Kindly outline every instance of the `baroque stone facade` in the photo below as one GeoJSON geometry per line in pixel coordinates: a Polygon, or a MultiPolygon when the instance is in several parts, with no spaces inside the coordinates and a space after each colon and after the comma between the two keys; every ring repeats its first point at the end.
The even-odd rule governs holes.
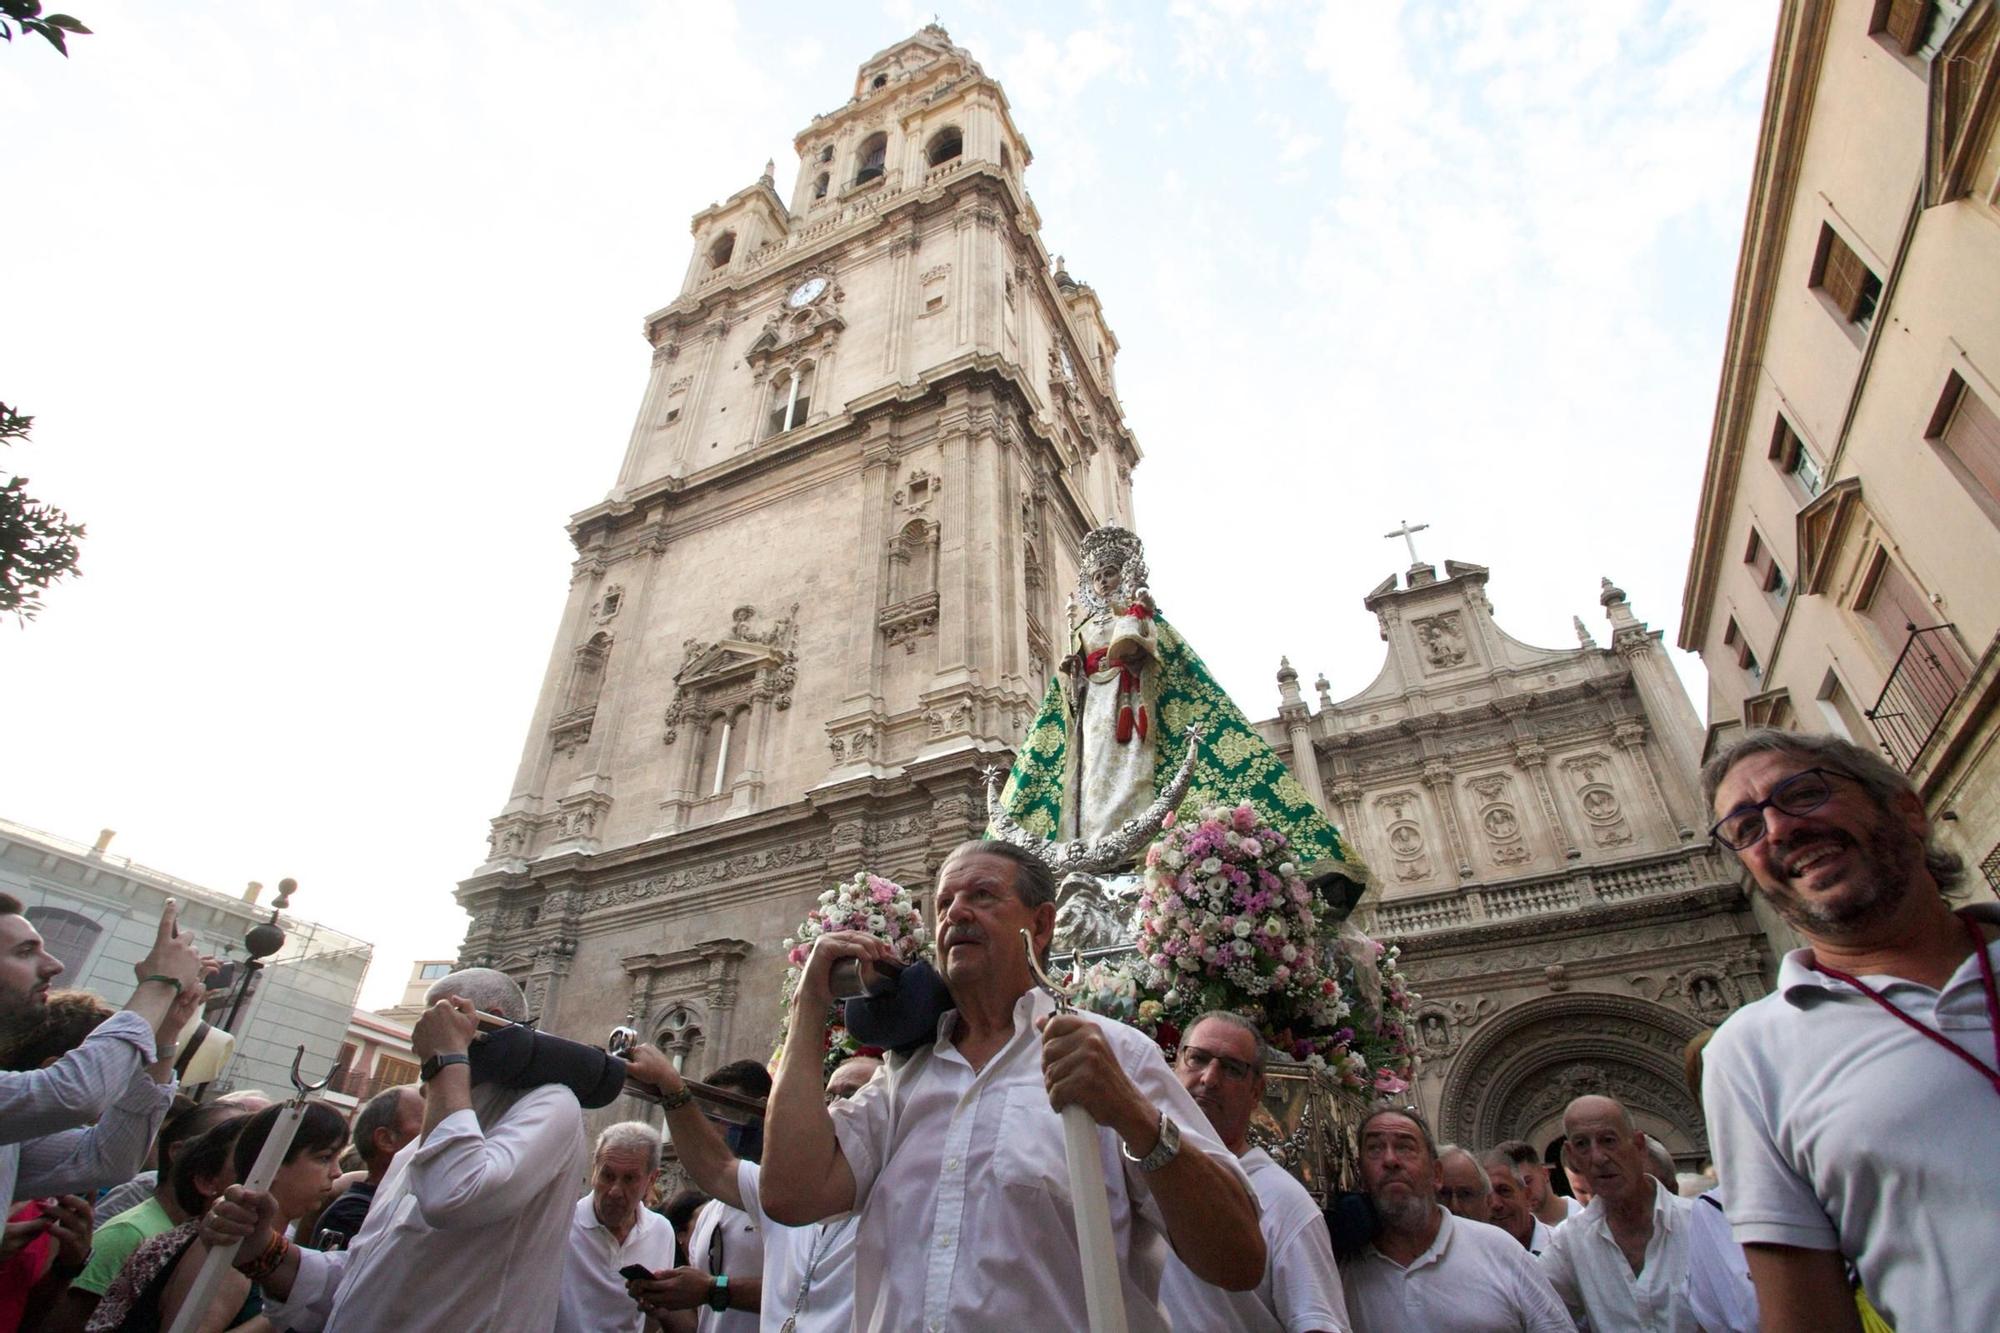
{"type": "Polygon", "coordinates": [[[1104,522],[1131,522],[1129,478],[1140,457],[1114,390],[1115,339],[1091,290],[1051,261],[1021,175],[1031,158],[999,87],[935,25],[864,62],[846,105],[812,120],[795,141],[802,167],[787,203],[770,174],[693,219],[694,253],[680,295],[643,322],[653,352],[647,387],[614,489],[570,522],[578,559],[514,785],[492,826],[488,860],[458,888],[472,921],[460,958],[507,969],[549,1029],[593,1041],[628,1020],[700,1071],[772,1049],[786,937],[829,882],[866,868],[925,886],[950,848],[984,826],[981,765],[1007,761],[1047,682],[1081,536],[1104,522]]]}
{"type": "Polygon", "coordinates": [[[1694,779],[1702,728],[1654,632],[1636,618],[1619,588],[1601,585],[1612,645],[1601,649],[1578,619],[1578,648],[1538,649],[1511,638],[1494,622],[1484,567],[1446,560],[1443,577],[1421,563],[1366,596],[1389,650],[1378,678],[1359,694],[1336,703],[1322,678],[1315,711],[1288,662],[1279,670],[1280,714],[1259,726],[1372,869],[1373,883],[1354,914],[1364,931],[1399,944],[1419,1002],[1414,1015],[1420,1102],[1444,1136],[1479,1147],[1517,1136],[1543,1147],[1559,1136],[1562,1105],[1584,1091],[1611,1091],[1686,1164],[1706,1154],[1702,1118],[1680,1075],[1684,1042],[1766,989],[1774,970],[1764,935],[1730,867],[1710,846],[1694,779]]]}

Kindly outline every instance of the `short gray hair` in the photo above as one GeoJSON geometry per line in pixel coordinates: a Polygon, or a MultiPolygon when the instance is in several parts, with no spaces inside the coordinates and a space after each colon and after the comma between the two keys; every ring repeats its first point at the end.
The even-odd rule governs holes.
{"type": "Polygon", "coordinates": [[[978,838],[962,842],[949,853],[942,864],[948,864],[962,855],[981,854],[994,856],[1009,861],[1014,867],[1012,886],[1020,901],[1031,909],[1056,901],[1057,886],[1053,873],[1047,864],[1021,847],[1001,840],[978,838]]]}
{"type": "Polygon", "coordinates": [[[660,1168],[663,1142],[661,1133],[651,1125],[637,1121],[627,1121],[612,1124],[604,1129],[597,1138],[593,1154],[593,1162],[610,1153],[627,1153],[645,1156],[648,1171],[656,1171],[660,1168]]]}
{"type": "Polygon", "coordinates": [[[462,997],[471,1001],[477,1009],[514,1022],[525,1022],[530,1015],[520,986],[505,973],[493,968],[474,967],[454,971],[436,981],[425,994],[426,1006],[448,996],[462,997]]]}
{"type": "MultiPolygon", "coordinates": [[[[1701,777],[1704,803],[1713,815],[1716,794],[1730,770],[1738,763],[1757,754],[1775,753],[1845,776],[1861,787],[1881,811],[1889,812],[1900,795],[1922,800],[1907,775],[1886,761],[1880,754],[1836,736],[1763,728],[1746,733],[1703,766],[1701,777]]],[[[1934,838],[1925,839],[1923,862],[1940,889],[1948,890],[1962,882],[1965,862],[1958,854],[1939,847],[1934,838]]]]}
{"type": "Polygon", "coordinates": [[[1183,1041],[1203,1023],[1213,1021],[1249,1034],[1255,1042],[1255,1066],[1259,1075],[1264,1072],[1269,1060],[1269,1046],[1262,1033],[1256,1024],[1241,1014],[1230,1010],[1214,1009],[1203,1013],[1182,1029],[1183,1041]]]}
{"type": "Polygon", "coordinates": [[[1491,1198],[1491,1184],[1478,1157],[1468,1149],[1455,1143],[1447,1143],[1439,1146],[1435,1155],[1437,1161],[1441,1166],[1446,1158],[1458,1156],[1462,1156],[1472,1163],[1484,1186],[1486,1195],[1491,1198]]]}
{"type": "Polygon", "coordinates": [[[1482,1166],[1490,1170],[1503,1167],[1521,1187],[1526,1188],[1527,1183],[1521,1172],[1521,1164],[1516,1159],[1515,1155],[1505,1147],[1501,1146],[1490,1149],[1479,1157],[1482,1166]]]}

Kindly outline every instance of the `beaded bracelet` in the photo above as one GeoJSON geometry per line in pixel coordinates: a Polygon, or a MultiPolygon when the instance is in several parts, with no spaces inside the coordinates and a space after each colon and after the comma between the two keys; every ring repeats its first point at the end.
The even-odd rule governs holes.
{"type": "Polygon", "coordinates": [[[158,982],[172,986],[177,996],[183,993],[185,988],[184,983],[173,977],[161,974],[151,974],[141,978],[140,984],[158,982]]]}
{"type": "Polygon", "coordinates": [[[291,1245],[281,1232],[274,1233],[272,1241],[265,1251],[247,1266],[239,1266],[239,1271],[252,1282],[259,1282],[268,1277],[282,1264],[291,1245]]]}

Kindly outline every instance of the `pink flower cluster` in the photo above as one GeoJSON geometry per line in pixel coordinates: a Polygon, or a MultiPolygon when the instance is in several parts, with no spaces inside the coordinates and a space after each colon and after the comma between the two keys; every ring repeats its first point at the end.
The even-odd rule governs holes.
{"type": "MultiPolygon", "coordinates": [[[[788,1009],[815,941],[822,934],[837,931],[857,931],[872,934],[891,944],[906,962],[931,957],[932,947],[923,917],[910,891],[893,881],[864,871],[823,891],[793,936],[783,940],[788,965],[782,988],[782,1006],[788,1009]]],[[[836,1004],[828,1031],[825,1061],[827,1074],[841,1059],[859,1050],[858,1044],[840,1021],[840,1008],[836,1004]]]]}

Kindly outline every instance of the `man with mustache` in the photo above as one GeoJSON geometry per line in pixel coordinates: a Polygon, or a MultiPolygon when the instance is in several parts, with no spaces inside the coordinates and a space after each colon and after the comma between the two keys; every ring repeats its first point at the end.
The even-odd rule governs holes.
{"type": "Polygon", "coordinates": [[[1442,1179],[1435,1140],[1419,1112],[1409,1107],[1380,1107],[1364,1118],[1359,1131],[1362,1179],[1382,1224],[1375,1241],[1341,1266],[1347,1304],[1355,1333],[1402,1333],[1407,1329],[1432,1333],[1497,1333],[1502,1330],[1525,1330],[1529,1333],[1574,1333],[1575,1327],[1536,1261],[1514,1239],[1494,1225],[1465,1223],[1437,1203],[1442,1179]]]}
{"type": "MultiPolygon", "coordinates": [[[[95,1028],[85,1040],[49,1068],[0,1074],[0,1206],[15,1198],[89,1191],[127,1181],[137,1172],[174,1096],[174,1035],[200,1004],[205,966],[189,931],[179,930],[177,904],[167,900],[151,950],[134,966],[138,984],[126,1008],[95,1028]]],[[[64,966],[49,954],[19,899],[0,892],[0,1020],[16,1021],[37,1013],[64,966]]]]}
{"type": "Polygon", "coordinates": [[[954,1007],[940,1018],[935,1039],[900,1058],[852,1099],[827,1107],[818,1077],[831,998],[827,977],[836,958],[889,961],[891,946],[865,933],[833,932],[817,938],[793,999],[786,1042],[769,1104],[761,1191],[765,1213],[782,1224],[799,1225],[856,1211],[854,1328],[863,1330],[1082,1328],[1088,1317],[1059,1109],[1081,1105],[1095,1122],[1128,1324],[1135,1332],[1167,1329],[1156,1296],[1169,1244],[1198,1277],[1233,1290],[1251,1290],[1264,1276],[1265,1252],[1247,1179],[1145,1033],[1093,1014],[1057,1014],[1050,995],[1036,986],[1021,934],[1045,957],[1053,928],[1055,885],[1047,866],[1010,844],[975,840],[958,846],[939,872],[936,906],[937,952],[954,1007]]]}
{"type": "Polygon", "coordinates": [[[1264,1097],[1267,1046],[1256,1026],[1236,1013],[1218,1010],[1199,1017],[1182,1035],[1174,1071],[1226,1147],[1238,1156],[1259,1199],[1261,1229],[1268,1256],[1264,1278],[1253,1292],[1227,1292],[1194,1276],[1182,1262],[1170,1257],[1162,1284],[1162,1300],[1176,1328],[1216,1333],[1346,1333],[1349,1327],[1329,1233],[1320,1209],[1306,1189],[1262,1149],[1248,1144],[1251,1118],[1264,1097]]]}
{"type": "Polygon", "coordinates": [[[1781,962],[1775,992],[1732,1014],[1706,1048],[1702,1097],[1734,1236],[1744,1247],[1766,1331],[1860,1329],[1844,1266],[1852,1261],[1877,1309],[1897,1329],[1987,1328],[2000,1304],[2000,1159],[1992,1150],[2000,1103],[1999,992],[2000,908],[1989,902],[1953,911],[1942,895],[1962,879],[1962,860],[1934,845],[1924,804],[1907,777],[1874,753],[1837,738],[1764,730],[1743,737],[1704,767],[1704,791],[1717,818],[1712,835],[1736,854],[1764,896],[1807,942],[1781,962]]]}

